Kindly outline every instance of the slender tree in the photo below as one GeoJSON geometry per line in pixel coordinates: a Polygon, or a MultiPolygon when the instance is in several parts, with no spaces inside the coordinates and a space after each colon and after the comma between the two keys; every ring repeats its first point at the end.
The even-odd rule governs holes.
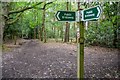
{"type": "MultiPolygon", "coordinates": [[[[69,31],[70,23],[66,22],[65,35],[64,42],[69,42],[69,31]]],[[[67,12],[69,9],[68,10],[69,5],[69,2],[66,3],[67,12]]]]}

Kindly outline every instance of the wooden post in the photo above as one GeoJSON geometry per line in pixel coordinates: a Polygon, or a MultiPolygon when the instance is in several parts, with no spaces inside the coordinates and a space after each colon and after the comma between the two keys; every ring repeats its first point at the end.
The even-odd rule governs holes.
{"type": "MultiPolygon", "coordinates": [[[[77,63],[78,61],[77,65],[78,63],[77,68],[78,66],[77,74],[78,80],[83,80],[84,78],[84,25],[83,21],[79,21],[81,22],[78,22],[79,26],[79,30],[80,36],[78,43],[78,58],[77,58],[78,60],[77,63]]],[[[78,2],[78,10],[82,10],[80,8],[80,2],[78,2]]]]}

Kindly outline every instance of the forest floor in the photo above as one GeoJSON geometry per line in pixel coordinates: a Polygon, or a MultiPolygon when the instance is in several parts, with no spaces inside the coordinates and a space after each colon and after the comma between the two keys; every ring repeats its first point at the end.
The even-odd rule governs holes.
{"type": "MultiPolygon", "coordinates": [[[[3,78],[76,78],[77,76],[77,47],[75,44],[59,43],[53,42],[43,43],[37,40],[24,40],[20,45],[16,47],[12,47],[12,50],[7,51],[3,51],[2,58],[2,72],[3,78]]],[[[118,62],[120,62],[120,61],[118,58],[118,52],[120,55],[120,51],[117,50],[119,49],[106,48],[95,46],[91,46],[93,47],[85,47],[85,54],[84,61],[85,75],[84,73],[85,78],[118,78],[120,75],[118,68],[118,62]]],[[[11,48],[10,44],[9,47],[11,48]]]]}

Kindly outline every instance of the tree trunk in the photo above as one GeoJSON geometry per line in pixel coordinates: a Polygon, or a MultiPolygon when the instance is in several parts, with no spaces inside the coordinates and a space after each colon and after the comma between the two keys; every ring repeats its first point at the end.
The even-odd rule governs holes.
{"type": "Polygon", "coordinates": [[[63,26],[60,31],[60,37],[62,40],[63,42],[63,26]]]}
{"type": "Polygon", "coordinates": [[[36,28],[34,28],[34,39],[36,39],[36,28]]]}
{"type": "Polygon", "coordinates": [[[43,26],[42,24],[43,30],[44,37],[43,40],[44,38],[44,43],[46,43],[46,35],[45,22],[45,8],[43,11],[43,24],[42,22],[43,26]]]}
{"type": "Polygon", "coordinates": [[[77,32],[75,21],[74,24],[74,28],[73,26],[74,32],[74,36],[76,44],[77,42],[77,34],[76,30],[77,32]]]}
{"type": "Polygon", "coordinates": [[[38,39],[40,39],[40,30],[39,25],[37,29],[38,31],[38,39]]]}
{"type": "Polygon", "coordinates": [[[114,29],[114,34],[113,45],[116,49],[117,47],[117,26],[115,25],[113,25],[114,29]]]}
{"type": "Polygon", "coordinates": [[[41,39],[40,37],[41,41],[43,41],[43,23],[42,26],[40,29],[40,33],[41,37],[40,35],[41,39]]]}
{"type": "MultiPolygon", "coordinates": [[[[66,22],[66,24],[65,35],[64,42],[69,42],[69,31],[70,23],[66,22]]],[[[67,8],[67,12],[68,10],[68,6],[69,2],[68,1],[66,6],[67,8]]]]}
{"type": "Polygon", "coordinates": [[[18,36],[14,35],[14,45],[18,44],[17,43],[17,37],[18,36]]]}
{"type": "Polygon", "coordinates": [[[45,37],[44,33],[45,31],[45,10],[43,10],[43,16],[42,21],[43,19],[42,23],[41,34],[41,41],[43,41],[45,37]],[[44,37],[44,38],[43,39],[43,37],[44,37]]]}
{"type": "MultiPolygon", "coordinates": [[[[40,35],[41,37],[40,32],[40,26],[38,25],[37,27],[38,37],[39,40],[41,38],[40,35]]],[[[39,13],[37,11],[37,17],[36,15],[37,19],[37,25],[38,23],[39,24],[39,20],[38,15],[39,13]]]]}
{"type": "Polygon", "coordinates": [[[5,40],[4,38],[6,37],[2,35],[4,34],[4,28],[7,27],[6,21],[8,17],[9,3],[5,2],[1,2],[0,4],[1,6],[0,7],[1,7],[0,11],[1,9],[0,16],[0,35],[1,39],[0,37],[1,41],[0,40],[1,43],[2,45],[2,40],[5,40]],[[3,15],[4,15],[4,16],[3,17],[3,15]]]}
{"type": "MultiPolygon", "coordinates": [[[[56,36],[56,35],[55,31],[56,33],[55,26],[53,26],[53,34],[54,32],[53,38],[57,37],[56,36]]],[[[55,23],[55,16],[53,20],[55,23]]]]}

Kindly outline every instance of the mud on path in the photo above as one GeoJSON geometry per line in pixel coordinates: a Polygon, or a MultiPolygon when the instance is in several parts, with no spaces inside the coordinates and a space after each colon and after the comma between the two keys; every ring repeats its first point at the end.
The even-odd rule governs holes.
{"type": "MultiPolygon", "coordinates": [[[[3,78],[76,78],[77,76],[77,47],[78,46],[64,43],[44,43],[40,42],[37,40],[28,40],[20,47],[15,48],[11,51],[7,52],[3,52],[2,59],[2,72],[3,78]]],[[[97,47],[85,47],[85,59],[84,63],[85,71],[85,78],[94,78],[92,77],[101,78],[118,78],[120,75],[118,68],[118,62],[120,62],[118,58],[118,52],[120,55],[120,53],[117,49],[113,49],[97,47]]]]}

